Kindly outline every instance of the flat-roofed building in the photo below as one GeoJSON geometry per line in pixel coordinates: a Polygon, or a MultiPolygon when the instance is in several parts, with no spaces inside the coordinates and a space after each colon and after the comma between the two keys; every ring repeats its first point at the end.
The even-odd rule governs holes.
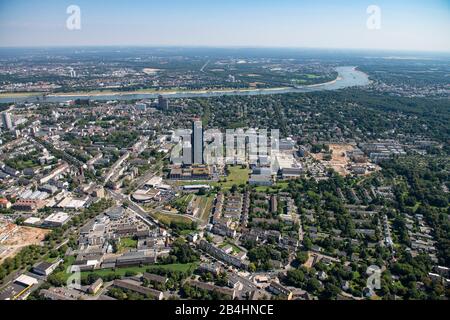
{"type": "Polygon", "coordinates": [[[53,263],[45,262],[46,261],[39,263],[32,268],[32,272],[39,275],[46,276],[50,275],[57,267],[60,264],[58,263],[53,263]]]}
{"type": "Polygon", "coordinates": [[[31,217],[27,218],[24,222],[24,224],[29,225],[36,225],[40,224],[42,220],[40,218],[34,217],[31,217]]]}
{"type": "Polygon", "coordinates": [[[43,225],[50,227],[58,227],[62,226],[67,223],[70,219],[70,215],[64,212],[58,212],[48,216],[48,217],[44,219],[43,225]]]}
{"type": "Polygon", "coordinates": [[[201,120],[197,120],[193,122],[192,127],[192,162],[195,164],[203,164],[203,131],[202,122],[201,120]]]}
{"type": "Polygon", "coordinates": [[[282,167],[281,172],[282,179],[295,179],[301,177],[303,173],[303,169],[301,168],[283,168],[282,167]]]}
{"type": "Polygon", "coordinates": [[[45,201],[37,199],[20,199],[12,205],[12,209],[18,211],[23,211],[34,212],[44,207],[46,203],[45,201]]]}
{"type": "Polygon", "coordinates": [[[269,186],[273,185],[273,180],[271,175],[264,175],[252,174],[249,179],[249,183],[250,185],[263,186],[269,186]]]}
{"type": "Polygon", "coordinates": [[[157,257],[155,254],[149,254],[145,252],[141,251],[136,251],[138,252],[131,252],[123,255],[116,260],[116,267],[135,266],[152,264],[156,263],[157,257]]]}
{"type": "Polygon", "coordinates": [[[182,162],[184,165],[190,165],[193,163],[192,160],[193,151],[192,150],[192,145],[190,141],[183,141],[182,147],[183,151],[182,162]]]}
{"type": "Polygon", "coordinates": [[[30,287],[34,285],[38,284],[38,280],[36,278],[23,274],[14,280],[15,283],[21,284],[25,286],[30,287]]]}

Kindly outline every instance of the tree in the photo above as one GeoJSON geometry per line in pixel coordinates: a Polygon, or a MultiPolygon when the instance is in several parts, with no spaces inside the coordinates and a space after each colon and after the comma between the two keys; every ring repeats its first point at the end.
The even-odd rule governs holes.
{"type": "Polygon", "coordinates": [[[321,285],[319,281],[318,280],[314,278],[310,278],[307,282],[307,290],[311,292],[316,292],[320,289],[321,285]]]}
{"type": "Polygon", "coordinates": [[[177,262],[182,263],[189,263],[194,262],[199,260],[199,254],[190,247],[183,239],[179,238],[173,244],[172,250],[170,254],[170,257],[174,257],[177,262]]]}
{"type": "Polygon", "coordinates": [[[305,282],[305,275],[303,271],[298,269],[288,270],[286,280],[288,284],[294,286],[298,288],[302,288],[304,286],[305,282]]]}
{"type": "Polygon", "coordinates": [[[297,261],[300,265],[305,263],[308,259],[309,258],[308,253],[304,251],[301,251],[297,253],[296,258],[297,261]]]}
{"type": "Polygon", "coordinates": [[[324,299],[334,299],[341,291],[341,289],[335,285],[331,284],[332,283],[327,283],[325,286],[325,288],[321,295],[321,298],[324,299]]]}
{"type": "Polygon", "coordinates": [[[56,287],[61,287],[65,285],[66,284],[65,281],[64,277],[62,273],[54,273],[50,275],[49,275],[47,279],[48,282],[52,285],[56,287]]]}
{"type": "Polygon", "coordinates": [[[92,284],[100,278],[101,278],[100,275],[99,275],[95,273],[90,273],[87,277],[87,284],[92,284]]]}
{"type": "Polygon", "coordinates": [[[304,244],[305,249],[309,250],[311,249],[313,244],[312,243],[311,239],[310,239],[307,237],[305,237],[303,241],[303,246],[304,244]]]}

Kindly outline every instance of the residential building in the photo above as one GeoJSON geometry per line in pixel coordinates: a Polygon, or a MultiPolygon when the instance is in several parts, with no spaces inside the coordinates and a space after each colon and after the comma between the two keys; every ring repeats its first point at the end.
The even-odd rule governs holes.
{"type": "Polygon", "coordinates": [[[277,282],[273,281],[270,283],[270,287],[269,285],[268,290],[276,295],[279,295],[286,296],[288,301],[292,299],[292,291],[277,282]]]}
{"type": "Polygon", "coordinates": [[[145,296],[150,297],[156,300],[162,300],[163,298],[163,292],[150,288],[144,287],[140,282],[133,280],[129,279],[125,279],[123,280],[114,280],[113,286],[118,288],[132,291],[141,294],[145,296]]]}

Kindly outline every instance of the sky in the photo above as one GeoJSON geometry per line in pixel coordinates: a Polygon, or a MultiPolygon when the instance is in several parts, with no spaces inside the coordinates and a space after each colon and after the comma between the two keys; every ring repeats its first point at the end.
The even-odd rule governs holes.
{"type": "Polygon", "coordinates": [[[231,47],[279,47],[373,49],[450,52],[450,0],[307,0],[166,0],[0,0],[0,47],[63,46],[190,46],[231,47]],[[69,5],[77,5],[81,11],[79,31],[67,29],[66,22],[70,15],[66,12],[69,5]],[[366,12],[370,4],[380,7],[380,29],[368,29],[367,22],[371,15],[366,12]]]}

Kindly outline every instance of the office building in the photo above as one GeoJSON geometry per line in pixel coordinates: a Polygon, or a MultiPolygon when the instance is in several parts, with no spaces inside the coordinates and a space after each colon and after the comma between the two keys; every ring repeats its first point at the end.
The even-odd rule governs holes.
{"type": "Polygon", "coordinates": [[[201,120],[196,120],[193,122],[192,133],[192,158],[193,164],[203,164],[203,131],[202,124],[201,120]]]}
{"type": "Polygon", "coordinates": [[[192,163],[193,150],[192,145],[190,141],[183,141],[183,154],[182,161],[184,165],[191,165],[192,163]]]}
{"type": "Polygon", "coordinates": [[[169,109],[169,103],[168,99],[167,99],[161,95],[159,96],[158,97],[158,108],[161,110],[168,111],[169,109]]]}

